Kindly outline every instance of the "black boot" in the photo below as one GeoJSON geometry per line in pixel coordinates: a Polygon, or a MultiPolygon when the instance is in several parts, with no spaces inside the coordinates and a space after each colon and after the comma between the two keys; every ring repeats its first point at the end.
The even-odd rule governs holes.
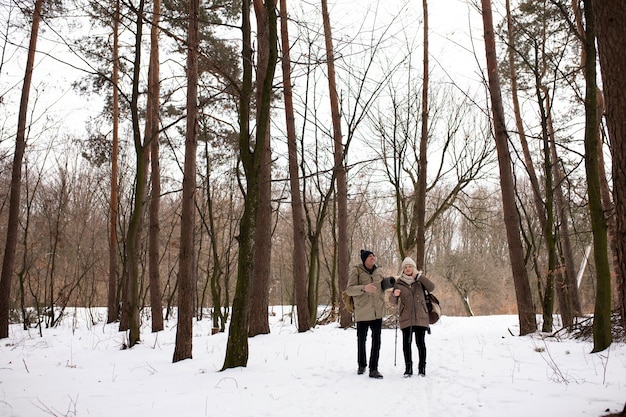
{"type": "Polygon", "coordinates": [[[425,362],[418,364],[418,372],[420,376],[425,377],[425,362]]]}
{"type": "Polygon", "coordinates": [[[409,377],[413,375],[412,364],[413,363],[407,363],[405,366],[405,371],[404,375],[405,377],[409,377]]]}
{"type": "Polygon", "coordinates": [[[383,376],[378,370],[372,369],[371,371],[370,369],[369,376],[371,378],[382,379],[383,377],[383,376]]]}

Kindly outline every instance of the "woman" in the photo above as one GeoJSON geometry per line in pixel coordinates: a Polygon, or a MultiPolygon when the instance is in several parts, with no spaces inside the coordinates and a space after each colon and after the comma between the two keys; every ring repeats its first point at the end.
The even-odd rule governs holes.
{"type": "Polygon", "coordinates": [[[403,341],[403,350],[405,362],[405,377],[410,377],[413,373],[411,343],[413,334],[415,334],[419,357],[418,372],[420,376],[425,376],[426,356],[425,334],[429,329],[429,316],[426,303],[425,290],[431,292],[435,290],[435,285],[425,277],[422,271],[418,271],[414,260],[407,256],[402,263],[402,273],[396,281],[391,296],[394,298],[390,301],[396,304],[399,317],[399,324],[402,331],[403,341]]]}

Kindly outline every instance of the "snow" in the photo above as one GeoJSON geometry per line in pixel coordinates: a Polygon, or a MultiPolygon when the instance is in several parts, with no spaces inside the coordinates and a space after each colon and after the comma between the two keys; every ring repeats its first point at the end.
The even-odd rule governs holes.
{"type": "Polygon", "coordinates": [[[287,314],[288,308],[275,307],[270,317],[271,334],[250,338],[248,367],[219,371],[224,363],[227,334],[211,335],[211,320],[195,322],[192,359],[172,364],[176,330],[175,319],[166,323],[166,330],[153,334],[148,324],[142,326],[142,343],[130,349],[121,349],[128,337],[114,324],[89,324],[86,310],[78,309],[57,328],[43,330],[43,337],[35,328],[25,332],[20,325],[12,325],[9,338],[2,340],[0,348],[0,416],[185,416],[398,416],[413,415],[425,417],[527,416],[597,416],[622,410],[626,396],[626,346],[615,343],[606,352],[591,354],[592,342],[573,339],[543,337],[540,333],[519,337],[517,316],[442,317],[426,340],[428,350],[427,377],[404,378],[400,331],[393,329],[383,329],[380,367],[385,379],[377,380],[356,373],[356,329],[342,329],[335,323],[317,327],[305,333],[299,333],[287,314]]]}

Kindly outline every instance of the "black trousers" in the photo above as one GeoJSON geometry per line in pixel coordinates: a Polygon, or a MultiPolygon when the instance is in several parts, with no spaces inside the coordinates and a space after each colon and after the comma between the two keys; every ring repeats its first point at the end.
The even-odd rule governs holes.
{"type": "Polygon", "coordinates": [[[378,365],[381,342],[382,319],[376,319],[376,320],[356,322],[357,330],[358,352],[358,366],[364,368],[367,366],[366,347],[366,342],[368,331],[371,328],[372,337],[371,335],[372,341],[370,354],[369,369],[372,370],[378,370],[378,365]]]}
{"type": "Polygon", "coordinates": [[[426,356],[425,333],[429,330],[425,327],[415,326],[410,326],[402,329],[403,341],[403,350],[405,362],[405,365],[409,366],[412,365],[412,350],[411,348],[412,336],[414,333],[418,350],[419,360],[419,368],[422,369],[426,363],[426,356]]]}

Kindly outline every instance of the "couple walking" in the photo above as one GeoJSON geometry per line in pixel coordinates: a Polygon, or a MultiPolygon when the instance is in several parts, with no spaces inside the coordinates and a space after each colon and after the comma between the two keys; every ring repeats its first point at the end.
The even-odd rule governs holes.
{"type": "Polygon", "coordinates": [[[405,376],[409,378],[413,373],[412,351],[411,346],[414,333],[419,355],[418,368],[419,375],[425,376],[426,357],[425,334],[429,329],[429,318],[425,298],[424,289],[430,292],[434,290],[435,286],[417,267],[415,261],[409,257],[403,260],[400,274],[397,278],[391,277],[386,278],[376,264],[376,258],[373,252],[366,250],[361,250],[360,256],[362,262],[354,267],[349,278],[346,293],[353,297],[355,306],[354,317],[357,328],[357,346],[358,374],[363,374],[369,367],[369,377],[379,379],[383,377],[378,368],[381,340],[382,320],[385,308],[385,296],[386,290],[391,288],[390,301],[396,304],[399,324],[402,332],[403,350],[405,365],[405,376]],[[371,342],[370,359],[368,365],[366,351],[366,344],[367,334],[371,329],[371,342]]]}

